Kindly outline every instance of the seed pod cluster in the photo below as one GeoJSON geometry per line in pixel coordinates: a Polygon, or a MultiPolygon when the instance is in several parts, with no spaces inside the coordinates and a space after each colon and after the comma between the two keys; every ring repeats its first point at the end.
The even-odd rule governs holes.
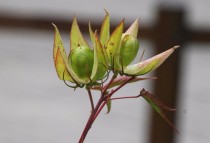
{"type": "Polygon", "coordinates": [[[136,76],[142,75],[154,70],[162,64],[173,52],[177,47],[176,46],[166,51],[147,60],[134,64],[130,65],[137,55],[139,47],[139,42],[137,38],[138,30],[138,17],[134,22],[123,34],[124,28],[124,19],[119,24],[113,31],[110,36],[110,18],[107,12],[103,22],[100,32],[100,37],[98,37],[97,32],[93,32],[91,27],[89,23],[89,29],[93,48],[91,48],[84,38],[81,32],[77,23],[76,17],[74,17],[72,24],[70,35],[70,50],[69,57],[67,57],[63,43],[57,27],[53,24],[55,28],[54,46],[53,55],[55,67],[59,78],[64,81],[67,80],[71,82],[76,83],[76,86],[84,85],[88,84],[93,85],[99,84],[98,80],[102,80],[106,77],[105,75],[111,70],[116,74],[120,73],[125,75],[136,76]]]}

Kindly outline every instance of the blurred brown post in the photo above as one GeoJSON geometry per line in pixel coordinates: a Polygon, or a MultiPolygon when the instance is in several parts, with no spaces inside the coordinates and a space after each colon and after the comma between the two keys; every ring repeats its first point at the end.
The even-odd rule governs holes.
{"type": "MultiPolygon", "coordinates": [[[[154,86],[155,90],[155,95],[159,97],[165,104],[171,107],[176,107],[176,102],[178,98],[177,89],[178,89],[179,73],[180,60],[179,53],[180,49],[183,48],[183,44],[185,32],[183,19],[184,17],[184,13],[182,9],[168,9],[160,8],[158,20],[153,30],[154,34],[152,38],[156,47],[156,53],[160,53],[176,45],[182,46],[172,54],[158,70],[156,70],[156,75],[159,79],[155,80],[154,86]]],[[[174,143],[174,136],[175,132],[173,130],[156,112],[152,111],[151,120],[151,126],[150,130],[149,143],[174,143]]],[[[175,123],[175,118],[176,112],[167,113],[167,116],[172,123],[175,123]]]]}

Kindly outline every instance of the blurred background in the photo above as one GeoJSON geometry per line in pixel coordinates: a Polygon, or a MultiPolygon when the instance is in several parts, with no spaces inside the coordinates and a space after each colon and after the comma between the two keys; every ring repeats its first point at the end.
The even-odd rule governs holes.
{"type": "MultiPolygon", "coordinates": [[[[195,143],[200,142],[204,143],[210,141],[210,128],[208,124],[210,117],[210,96],[209,92],[210,70],[210,23],[209,12],[210,0],[205,0],[201,1],[197,0],[149,0],[151,1],[137,0],[130,1],[122,0],[108,0],[104,1],[92,0],[87,1],[75,0],[62,0],[56,1],[44,0],[33,0],[29,1],[21,0],[0,0],[0,7],[0,117],[0,143],[77,143],[90,113],[90,106],[86,91],[83,89],[74,90],[67,87],[63,82],[59,80],[55,71],[52,57],[53,41],[54,32],[51,23],[55,23],[60,30],[67,51],[69,51],[69,33],[72,19],[75,14],[82,31],[88,37],[88,21],[92,23],[94,29],[99,29],[105,14],[104,8],[110,13],[112,29],[125,17],[126,28],[138,17],[140,18],[140,25],[139,34],[140,46],[139,57],[145,48],[144,60],[152,56],[176,45],[180,45],[180,48],[156,71],[150,74],[144,75],[144,77],[155,76],[159,78],[154,81],[146,81],[126,86],[126,88],[117,93],[116,96],[131,95],[137,95],[142,87],[158,96],[167,105],[171,107],[176,107],[178,111],[166,114],[176,126],[181,134],[176,134],[173,130],[160,116],[153,112],[148,104],[141,98],[135,100],[131,99],[113,102],[111,113],[107,115],[105,108],[91,129],[85,141],[87,143],[104,143],[108,142],[115,143],[195,143]]],[[[94,93],[94,98],[97,99],[97,93],[94,93]]]]}

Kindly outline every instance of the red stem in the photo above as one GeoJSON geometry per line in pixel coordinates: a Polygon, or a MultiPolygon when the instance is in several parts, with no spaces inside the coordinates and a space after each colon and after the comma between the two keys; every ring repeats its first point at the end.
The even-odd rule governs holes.
{"type": "Polygon", "coordinates": [[[115,72],[108,84],[103,88],[105,89],[102,89],[102,96],[106,96],[105,95],[109,87],[117,76],[117,74],[119,73],[115,72]]]}
{"type": "Polygon", "coordinates": [[[133,76],[134,77],[130,77],[129,79],[119,86],[114,90],[111,90],[113,91],[109,94],[110,96],[110,97],[116,92],[124,86],[129,82],[133,80],[135,77],[133,76]]]}
{"type": "Polygon", "coordinates": [[[105,105],[106,105],[107,101],[104,101],[96,113],[93,119],[94,122],[95,120],[98,116],[101,111],[105,105]]]}
{"type": "Polygon", "coordinates": [[[94,109],[94,104],[91,92],[89,87],[86,87],[89,97],[91,105],[91,110],[92,108],[91,113],[94,109]]]}
{"type": "MultiPolygon", "coordinates": [[[[106,104],[108,100],[107,99],[109,98],[117,91],[129,82],[135,78],[136,77],[133,77],[129,78],[126,82],[119,86],[115,89],[110,92],[112,93],[107,94],[107,90],[110,84],[113,82],[117,75],[117,73],[115,73],[110,81],[107,86],[103,89],[102,88],[102,93],[100,99],[98,101],[97,105],[93,109],[91,113],[84,129],[80,138],[79,143],[83,143],[87,134],[95,120],[98,116],[100,112],[101,112],[103,108],[106,104]]],[[[90,90],[87,92],[90,93],[90,90]]]]}
{"type": "Polygon", "coordinates": [[[109,100],[116,100],[123,99],[127,99],[138,98],[142,95],[139,95],[135,96],[126,96],[122,97],[112,98],[109,100]]]}
{"type": "Polygon", "coordinates": [[[110,99],[113,94],[124,86],[129,82],[133,80],[135,77],[130,77],[129,79],[115,89],[109,94],[108,93],[107,97],[103,103],[100,107],[95,115],[94,120],[95,120],[103,108],[106,104],[108,100],[109,99],[110,99]]]}

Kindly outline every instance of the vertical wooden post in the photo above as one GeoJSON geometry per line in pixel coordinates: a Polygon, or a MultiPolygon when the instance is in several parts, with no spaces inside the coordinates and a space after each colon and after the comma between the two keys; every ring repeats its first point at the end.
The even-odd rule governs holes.
{"type": "MultiPolygon", "coordinates": [[[[182,9],[160,9],[159,14],[158,22],[155,27],[154,30],[155,33],[153,39],[155,45],[158,53],[162,52],[176,45],[180,45],[183,49],[184,33],[184,26],[183,22],[184,14],[182,9]]],[[[177,93],[179,77],[179,64],[180,66],[179,59],[180,61],[179,55],[180,49],[178,49],[172,55],[160,68],[156,70],[156,76],[159,78],[155,82],[155,95],[159,97],[165,104],[171,107],[176,107],[176,102],[178,97],[177,93]]],[[[151,143],[173,143],[174,139],[174,131],[156,112],[152,111],[151,126],[149,141],[151,143]]],[[[172,123],[176,122],[175,121],[175,112],[166,113],[172,123]]]]}

